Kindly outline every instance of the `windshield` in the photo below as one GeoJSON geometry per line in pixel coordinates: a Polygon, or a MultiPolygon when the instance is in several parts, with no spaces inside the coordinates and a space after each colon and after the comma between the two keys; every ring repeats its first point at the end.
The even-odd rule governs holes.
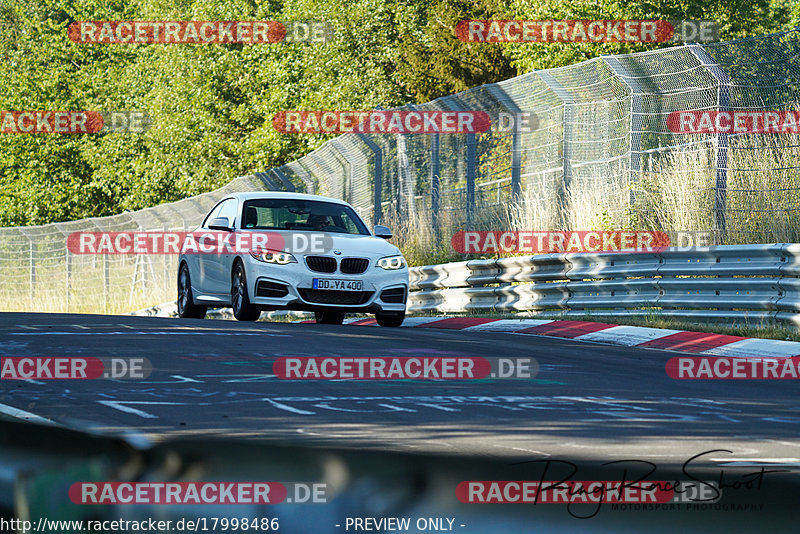
{"type": "Polygon", "coordinates": [[[293,199],[257,199],[244,202],[242,228],[249,230],[254,229],[308,231],[318,231],[363,235],[370,235],[368,229],[353,209],[345,205],[330,202],[293,199]]]}

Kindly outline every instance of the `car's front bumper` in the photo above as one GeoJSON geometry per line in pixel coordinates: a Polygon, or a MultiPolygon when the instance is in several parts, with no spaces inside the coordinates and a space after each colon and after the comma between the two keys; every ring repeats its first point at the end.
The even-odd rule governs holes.
{"type": "Polygon", "coordinates": [[[407,268],[395,270],[386,270],[376,266],[375,259],[370,259],[370,265],[363,274],[321,273],[310,270],[302,257],[297,257],[298,263],[279,265],[261,262],[251,257],[244,258],[249,294],[251,303],[265,310],[288,310],[311,311],[329,308],[343,309],[349,312],[380,313],[405,311],[409,285],[407,268]],[[362,292],[319,290],[313,290],[313,278],[362,281],[362,292]]]}

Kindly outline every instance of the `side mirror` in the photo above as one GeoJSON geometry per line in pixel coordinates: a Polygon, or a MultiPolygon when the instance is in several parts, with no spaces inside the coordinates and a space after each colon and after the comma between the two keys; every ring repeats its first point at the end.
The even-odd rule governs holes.
{"type": "Polygon", "coordinates": [[[388,227],[381,225],[374,225],[373,232],[376,237],[379,237],[384,239],[388,239],[392,238],[392,231],[388,227]]]}
{"type": "Polygon", "coordinates": [[[223,217],[212,218],[209,224],[209,229],[214,230],[230,232],[234,230],[230,225],[229,218],[223,217]]]}

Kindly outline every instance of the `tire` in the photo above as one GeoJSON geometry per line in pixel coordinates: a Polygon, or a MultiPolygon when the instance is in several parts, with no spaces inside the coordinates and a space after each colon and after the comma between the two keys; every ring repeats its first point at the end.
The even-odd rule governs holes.
{"type": "Polygon", "coordinates": [[[189,271],[188,267],[185,263],[180,266],[178,277],[178,294],[177,298],[178,316],[182,318],[204,319],[207,311],[207,307],[194,304],[189,271]]]}
{"type": "Polygon", "coordinates": [[[262,312],[254,305],[250,302],[248,293],[246,276],[244,267],[241,262],[237,262],[234,267],[232,277],[231,300],[233,314],[236,319],[240,321],[256,321],[262,312]]]}
{"type": "Polygon", "coordinates": [[[403,323],[405,316],[405,311],[400,312],[390,313],[376,313],[376,320],[378,324],[382,327],[399,327],[403,323]]]}
{"type": "Polygon", "coordinates": [[[340,310],[334,309],[329,310],[315,311],[315,317],[316,323],[320,324],[324,324],[341,325],[343,322],[345,316],[345,312],[340,310]]]}

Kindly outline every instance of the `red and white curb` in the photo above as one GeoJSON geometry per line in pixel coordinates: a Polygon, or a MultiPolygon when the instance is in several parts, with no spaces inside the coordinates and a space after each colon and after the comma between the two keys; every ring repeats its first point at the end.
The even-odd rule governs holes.
{"type": "MultiPolygon", "coordinates": [[[[472,317],[407,317],[402,327],[515,333],[519,334],[540,335],[634,347],[658,349],[705,355],[732,357],[790,357],[800,355],[800,342],[752,338],[719,334],[611,324],[584,321],[519,319],[496,319],[472,317]]],[[[345,320],[345,324],[363,326],[378,326],[374,318],[345,320]]]]}

